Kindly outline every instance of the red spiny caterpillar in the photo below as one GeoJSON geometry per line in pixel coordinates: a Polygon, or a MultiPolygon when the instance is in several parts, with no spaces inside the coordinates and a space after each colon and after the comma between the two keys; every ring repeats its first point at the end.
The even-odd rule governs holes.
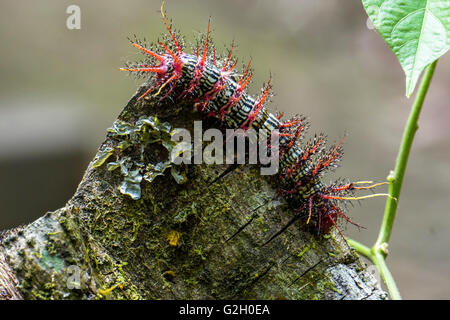
{"type": "Polygon", "coordinates": [[[255,98],[248,94],[245,89],[251,79],[250,62],[240,76],[235,70],[236,64],[232,59],[233,45],[225,59],[216,59],[215,50],[209,54],[210,41],[209,22],[204,44],[195,48],[192,54],[186,53],[181,42],[177,38],[165,16],[162,5],[161,13],[171,40],[165,43],[158,42],[159,48],[151,47],[137,40],[130,40],[133,46],[148,56],[146,61],[128,64],[122,71],[129,71],[138,75],[151,74],[151,85],[138,99],[149,98],[151,92],[154,97],[159,96],[163,99],[169,97],[175,100],[190,101],[200,113],[218,118],[227,129],[264,129],[271,133],[277,130],[280,138],[279,145],[280,169],[277,175],[280,192],[295,209],[295,218],[304,217],[307,224],[311,223],[316,226],[319,234],[327,233],[334,224],[340,233],[337,223],[338,217],[358,226],[345,216],[343,206],[346,201],[362,199],[373,196],[352,197],[353,192],[364,189],[370,189],[384,183],[373,184],[369,181],[346,183],[339,181],[329,184],[322,183],[322,176],[326,171],[337,167],[342,155],[342,140],[334,146],[326,148],[325,144],[326,140],[323,135],[319,135],[305,145],[301,143],[307,127],[305,117],[294,117],[286,121],[281,121],[281,116],[276,116],[266,110],[265,103],[270,94],[270,78],[259,97],[255,98]]]}

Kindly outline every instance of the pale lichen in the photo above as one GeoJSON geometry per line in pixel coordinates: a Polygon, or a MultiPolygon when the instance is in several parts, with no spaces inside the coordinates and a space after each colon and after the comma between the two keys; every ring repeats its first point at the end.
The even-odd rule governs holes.
{"type": "Polygon", "coordinates": [[[166,169],[170,168],[170,173],[178,184],[184,184],[187,180],[186,174],[182,166],[174,166],[174,160],[180,154],[191,149],[190,145],[182,148],[178,147],[175,153],[173,151],[177,143],[171,139],[174,132],[169,124],[161,121],[155,116],[148,117],[142,117],[133,124],[120,120],[116,120],[113,125],[108,131],[113,139],[117,140],[117,144],[114,148],[109,146],[99,151],[92,165],[93,168],[101,166],[113,155],[116,154],[116,160],[107,163],[107,169],[112,172],[119,167],[123,179],[119,187],[120,192],[131,197],[132,199],[137,200],[141,198],[141,183],[143,179],[151,183],[158,176],[163,175],[166,169]],[[160,144],[167,151],[168,155],[164,159],[160,160],[156,163],[151,163],[145,156],[145,149],[147,145],[156,143],[160,144]]]}

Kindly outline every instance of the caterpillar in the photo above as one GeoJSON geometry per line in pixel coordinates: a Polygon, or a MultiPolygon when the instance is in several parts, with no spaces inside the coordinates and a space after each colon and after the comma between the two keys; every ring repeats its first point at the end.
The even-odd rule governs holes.
{"type": "Polygon", "coordinates": [[[211,46],[209,20],[204,43],[200,46],[198,42],[192,53],[185,52],[182,43],[176,35],[166,17],[162,3],[161,9],[162,18],[169,33],[168,41],[149,46],[136,39],[130,41],[132,46],[144,53],[146,58],[143,62],[128,63],[120,71],[128,71],[139,76],[150,75],[149,87],[137,100],[156,97],[187,101],[195,107],[201,114],[219,119],[224,127],[234,129],[264,129],[271,133],[277,130],[279,137],[279,170],[277,174],[279,192],[294,208],[295,216],[291,221],[304,217],[307,223],[315,226],[319,234],[328,233],[333,225],[343,235],[337,224],[339,218],[361,228],[344,214],[347,201],[363,199],[377,195],[354,197],[354,191],[371,189],[384,183],[374,183],[370,181],[349,182],[337,181],[327,184],[322,181],[325,172],[337,168],[343,153],[342,145],[344,137],[337,144],[327,148],[325,135],[317,135],[306,144],[302,143],[308,124],[304,117],[297,116],[282,122],[282,115],[275,115],[267,110],[266,103],[271,94],[271,77],[257,98],[253,97],[247,93],[246,88],[253,76],[250,69],[251,59],[241,75],[235,71],[237,62],[232,60],[233,44],[225,59],[217,59],[215,51],[208,52],[211,46]]]}

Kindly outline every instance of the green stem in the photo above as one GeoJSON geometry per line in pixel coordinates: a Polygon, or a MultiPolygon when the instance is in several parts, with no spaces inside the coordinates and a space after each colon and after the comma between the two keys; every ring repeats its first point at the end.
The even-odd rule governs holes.
{"type": "Polygon", "coordinates": [[[346,239],[348,244],[352,247],[359,253],[363,255],[372,260],[371,255],[372,257],[371,249],[363,244],[360,243],[352,239],[346,239]]]}
{"type": "Polygon", "coordinates": [[[352,247],[356,249],[357,252],[363,255],[372,261],[372,262],[377,268],[383,280],[386,285],[392,299],[395,300],[400,300],[401,296],[399,291],[393,278],[385,262],[385,256],[380,252],[376,252],[373,248],[371,249],[364,245],[356,241],[351,239],[347,239],[348,244],[352,247]]]}
{"type": "Polygon", "coordinates": [[[374,252],[371,258],[372,262],[374,263],[378,270],[383,280],[386,285],[390,295],[391,299],[396,300],[402,300],[401,296],[394,279],[387,266],[385,261],[385,257],[384,254],[378,252],[374,252]]]}
{"type": "Polygon", "coordinates": [[[388,243],[391,235],[402,184],[411,148],[415,134],[418,128],[418,120],[426,94],[428,90],[437,62],[437,60],[429,65],[426,69],[413,105],[404,131],[394,171],[389,175],[388,179],[390,183],[389,190],[390,197],[387,198],[383,220],[380,229],[379,235],[374,247],[378,248],[384,244],[382,243],[388,243]]]}
{"type": "Polygon", "coordinates": [[[388,253],[387,247],[391,235],[401,189],[413,140],[418,127],[418,121],[425,97],[438,61],[436,60],[426,68],[424,75],[422,79],[404,131],[394,171],[389,174],[388,181],[390,182],[389,189],[389,197],[387,198],[384,215],[377,240],[371,249],[364,245],[352,239],[347,239],[348,244],[357,250],[356,251],[370,259],[376,266],[386,285],[392,299],[399,300],[401,296],[394,279],[387,266],[385,260],[388,253]]]}

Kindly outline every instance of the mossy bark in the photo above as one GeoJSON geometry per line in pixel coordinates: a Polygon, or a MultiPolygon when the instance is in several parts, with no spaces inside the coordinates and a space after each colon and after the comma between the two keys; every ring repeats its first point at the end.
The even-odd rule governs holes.
{"type": "MultiPolygon", "coordinates": [[[[0,250],[0,299],[293,299],[385,299],[386,295],[355,253],[351,251],[336,231],[326,236],[318,236],[298,221],[266,245],[268,239],[290,221],[294,211],[279,197],[268,179],[260,175],[257,167],[246,166],[227,172],[228,166],[208,165],[189,165],[186,183],[178,184],[168,171],[151,182],[141,180],[141,199],[135,200],[118,190],[124,177],[119,170],[110,170],[92,160],[76,192],[63,209],[48,213],[32,223],[3,233],[0,250]]],[[[175,127],[192,128],[193,120],[199,116],[186,106],[152,100],[141,103],[136,98],[145,87],[141,87],[119,116],[119,120],[134,123],[143,116],[155,115],[175,127]]],[[[167,156],[156,142],[141,147],[147,157],[158,161],[167,156]]],[[[109,134],[97,154],[117,147],[118,141],[109,134]]],[[[111,159],[120,156],[113,152],[111,159]]]]}

